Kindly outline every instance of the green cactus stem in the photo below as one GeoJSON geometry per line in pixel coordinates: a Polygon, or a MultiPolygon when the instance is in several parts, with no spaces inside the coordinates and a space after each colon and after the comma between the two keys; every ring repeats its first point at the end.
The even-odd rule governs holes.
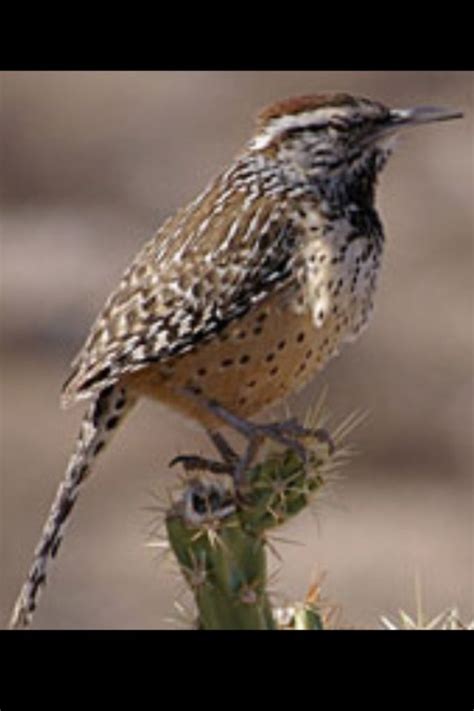
{"type": "MultiPolygon", "coordinates": [[[[178,501],[173,504],[166,515],[166,524],[169,541],[185,579],[193,593],[198,612],[197,629],[277,629],[279,625],[271,607],[267,590],[268,580],[266,553],[266,532],[288,521],[306,507],[315,493],[324,484],[324,472],[331,455],[326,446],[319,444],[309,455],[305,463],[292,449],[273,453],[246,473],[246,486],[241,496],[236,496],[229,477],[196,476],[188,482],[178,501]]],[[[291,627],[295,629],[322,629],[322,622],[317,610],[303,604],[295,609],[291,627]]]]}

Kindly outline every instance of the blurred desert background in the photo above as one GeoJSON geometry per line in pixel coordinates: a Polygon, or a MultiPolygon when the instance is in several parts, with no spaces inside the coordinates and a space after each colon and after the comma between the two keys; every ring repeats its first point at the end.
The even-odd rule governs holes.
{"type": "MultiPolygon", "coordinates": [[[[70,364],[99,308],[136,251],[170,213],[193,197],[229,162],[251,134],[254,114],[264,105],[284,96],[338,89],[364,95],[397,107],[425,104],[452,107],[465,111],[464,120],[405,131],[381,181],[377,199],[388,236],[374,319],[362,338],[343,352],[310,387],[290,402],[293,412],[301,416],[326,384],[334,424],[355,409],[369,410],[369,418],[350,438],[360,451],[331,495],[319,504],[316,516],[305,513],[278,534],[296,543],[279,543],[280,573],[273,587],[280,602],[302,599],[314,573],[327,571],[323,593],[342,608],[342,623],[355,628],[377,628],[379,614],[395,616],[399,608],[415,613],[415,576],[419,576],[427,616],[456,603],[464,620],[473,616],[473,274],[474,192],[473,75],[463,72],[10,72],[1,77],[1,543],[1,624],[4,628],[74,441],[83,407],[60,411],[58,396],[70,364]]],[[[157,515],[148,509],[156,503],[154,494],[174,485],[178,474],[167,465],[177,453],[211,451],[203,433],[154,404],[144,402],[120,431],[83,490],[34,622],[34,628],[173,628],[174,600],[183,587],[155,549],[146,546],[157,515]]]]}

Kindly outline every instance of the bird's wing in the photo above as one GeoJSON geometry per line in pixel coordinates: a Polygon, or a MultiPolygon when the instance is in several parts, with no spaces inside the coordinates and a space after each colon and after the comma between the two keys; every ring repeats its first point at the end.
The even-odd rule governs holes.
{"type": "Polygon", "coordinates": [[[230,190],[227,181],[220,178],[196,200],[167,221],[155,236],[142,249],[105,305],[94,324],[84,346],[73,363],[71,375],[63,387],[63,406],[91,395],[114,383],[121,375],[187,352],[218,332],[228,323],[246,312],[252,304],[260,301],[276,288],[280,288],[291,280],[292,262],[298,231],[284,198],[265,197],[248,189],[230,190]]]}

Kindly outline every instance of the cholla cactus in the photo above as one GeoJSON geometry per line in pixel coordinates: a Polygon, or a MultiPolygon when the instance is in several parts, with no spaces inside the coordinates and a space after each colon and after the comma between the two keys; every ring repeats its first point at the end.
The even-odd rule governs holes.
{"type": "MultiPolygon", "coordinates": [[[[308,506],[324,485],[330,473],[347,454],[347,449],[340,446],[343,438],[354,425],[354,416],[333,433],[334,450],[325,442],[307,442],[308,456],[306,462],[293,450],[273,451],[247,472],[245,490],[242,495],[236,495],[230,477],[195,476],[187,482],[184,490],[168,510],[165,521],[169,542],[188,585],[192,591],[198,611],[196,625],[200,629],[323,629],[323,619],[316,596],[282,610],[273,610],[269,599],[266,551],[269,531],[286,522],[308,506]]],[[[319,409],[306,424],[314,425],[316,419],[320,421],[319,409]]]]}
{"type": "MultiPolygon", "coordinates": [[[[186,582],[192,592],[197,610],[192,616],[186,610],[186,622],[199,629],[246,629],[319,630],[340,627],[340,608],[324,600],[321,595],[321,578],[313,582],[304,600],[276,607],[271,604],[266,554],[271,532],[317,500],[334,474],[354,451],[345,445],[347,435],[363,420],[363,415],[355,413],[329,435],[334,448],[323,441],[305,441],[308,456],[305,462],[296,451],[290,449],[267,452],[262,461],[246,472],[246,488],[237,495],[230,476],[202,474],[185,479],[184,485],[165,513],[167,547],[173,551],[186,582]]],[[[384,616],[379,620],[384,629],[403,629],[474,630],[474,622],[461,623],[457,608],[453,607],[430,619],[423,613],[419,583],[416,587],[416,613],[413,617],[401,609],[397,620],[384,616]]],[[[322,399],[316,409],[306,417],[306,428],[321,430],[325,423],[321,415],[322,399]]]]}

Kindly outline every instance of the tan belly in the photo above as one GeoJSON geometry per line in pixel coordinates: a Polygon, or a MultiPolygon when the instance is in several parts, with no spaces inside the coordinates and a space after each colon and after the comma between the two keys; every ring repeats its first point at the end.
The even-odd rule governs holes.
{"type": "Polygon", "coordinates": [[[156,399],[209,427],[219,424],[211,413],[180,391],[191,386],[209,398],[215,399],[226,408],[243,417],[249,417],[300,388],[317,371],[321,369],[337,348],[344,331],[344,322],[329,315],[322,327],[316,328],[309,312],[298,316],[277,294],[241,318],[232,322],[218,336],[200,345],[193,351],[160,364],[151,366],[127,376],[127,385],[140,394],[156,399]]]}

